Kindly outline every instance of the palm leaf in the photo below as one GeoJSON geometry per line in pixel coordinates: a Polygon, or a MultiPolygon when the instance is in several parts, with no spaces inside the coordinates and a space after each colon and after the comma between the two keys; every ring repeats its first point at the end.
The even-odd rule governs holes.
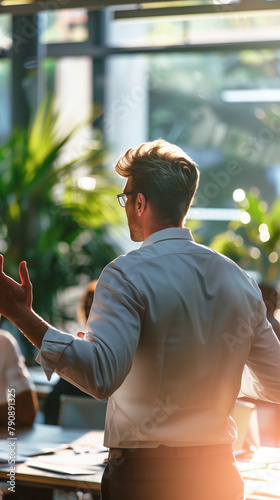
{"type": "MultiPolygon", "coordinates": [[[[1,240],[6,245],[6,271],[17,279],[18,275],[18,264],[20,260],[28,260],[30,272],[35,292],[35,306],[38,312],[51,321],[58,290],[77,283],[81,274],[85,273],[94,274],[96,257],[83,244],[77,243],[90,233],[94,239],[97,230],[105,236],[108,225],[120,223],[122,213],[116,209],[117,205],[115,195],[120,189],[104,166],[108,156],[100,131],[94,132],[94,140],[90,140],[86,149],[66,157],[65,153],[71,142],[82,129],[92,123],[96,116],[100,116],[101,108],[95,106],[84,123],[74,126],[68,130],[59,130],[60,115],[56,112],[55,102],[45,96],[27,130],[14,130],[10,139],[0,146],[0,230],[1,240]],[[82,167],[82,175],[93,176],[96,180],[96,187],[94,191],[85,191],[77,186],[77,173],[82,167]]],[[[108,254],[115,256],[115,251],[105,251],[103,265],[107,264],[106,258],[108,254]]]]}

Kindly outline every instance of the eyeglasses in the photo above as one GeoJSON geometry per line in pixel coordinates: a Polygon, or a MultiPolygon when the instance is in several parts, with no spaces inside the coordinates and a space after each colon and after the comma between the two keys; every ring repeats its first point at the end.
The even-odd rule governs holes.
{"type": "Polygon", "coordinates": [[[127,196],[130,195],[134,194],[133,192],[130,192],[126,193],[122,193],[117,195],[117,198],[121,207],[125,207],[125,206],[127,202],[127,196]]]}

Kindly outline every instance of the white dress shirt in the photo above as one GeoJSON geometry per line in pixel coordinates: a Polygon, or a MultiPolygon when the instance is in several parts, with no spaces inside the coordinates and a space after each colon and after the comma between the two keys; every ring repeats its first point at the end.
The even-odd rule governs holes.
{"type": "Polygon", "coordinates": [[[116,259],[103,270],[96,288],[93,305],[89,316],[85,341],[51,328],[46,332],[38,359],[49,378],[54,371],[94,397],[101,399],[109,397],[104,444],[109,447],[155,447],[159,445],[178,446],[233,443],[236,438],[236,426],[230,415],[238,394],[280,403],[280,344],[266,318],[266,311],[259,288],[251,278],[229,259],[206,247],[195,243],[188,228],[171,228],[154,233],[146,239],[140,248],[116,259]],[[246,363],[247,371],[242,380],[243,369],[246,363]]]}
{"type": "Polygon", "coordinates": [[[25,364],[25,360],[20,350],[18,343],[12,334],[4,330],[0,329],[0,404],[2,405],[7,403],[8,399],[8,390],[14,389],[16,395],[26,391],[35,391],[35,387],[25,364]]]}

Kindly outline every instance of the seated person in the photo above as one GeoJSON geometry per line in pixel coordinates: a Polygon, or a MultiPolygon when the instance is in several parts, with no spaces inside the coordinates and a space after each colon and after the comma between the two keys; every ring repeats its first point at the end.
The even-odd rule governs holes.
{"type": "Polygon", "coordinates": [[[38,402],[35,387],[27,369],[23,355],[17,342],[13,335],[0,328],[0,426],[8,425],[8,397],[9,393],[15,400],[14,402],[15,416],[15,422],[16,426],[31,426],[38,410],[38,402]]]}
{"type": "MultiPolygon", "coordinates": [[[[60,397],[62,394],[69,395],[73,395],[82,396],[90,398],[92,397],[82,391],[78,388],[67,381],[61,378],[60,378],[53,388],[51,392],[48,396],[45,403],[44,411],[45,419],[45,423],[51,425],[56,425],[58,421],[60,402],[60,397]]],[[[80,302],[77,313],[79,320],[81,324],[86,325],[87,320],[93,300],[94,292],[97,280],[93,280],[88,284],[80,302]]]]}

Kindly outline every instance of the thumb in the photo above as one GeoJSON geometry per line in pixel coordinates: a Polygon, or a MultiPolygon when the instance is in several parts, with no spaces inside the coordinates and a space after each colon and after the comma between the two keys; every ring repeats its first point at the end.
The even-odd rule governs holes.
{"type": "Polygon", "coordinates": [[[19,274],[22,284],[22,286],[27,287],[32,287],[27,267],[27,263],[24,261],[22,261],[19,266],[19,274]]]}

